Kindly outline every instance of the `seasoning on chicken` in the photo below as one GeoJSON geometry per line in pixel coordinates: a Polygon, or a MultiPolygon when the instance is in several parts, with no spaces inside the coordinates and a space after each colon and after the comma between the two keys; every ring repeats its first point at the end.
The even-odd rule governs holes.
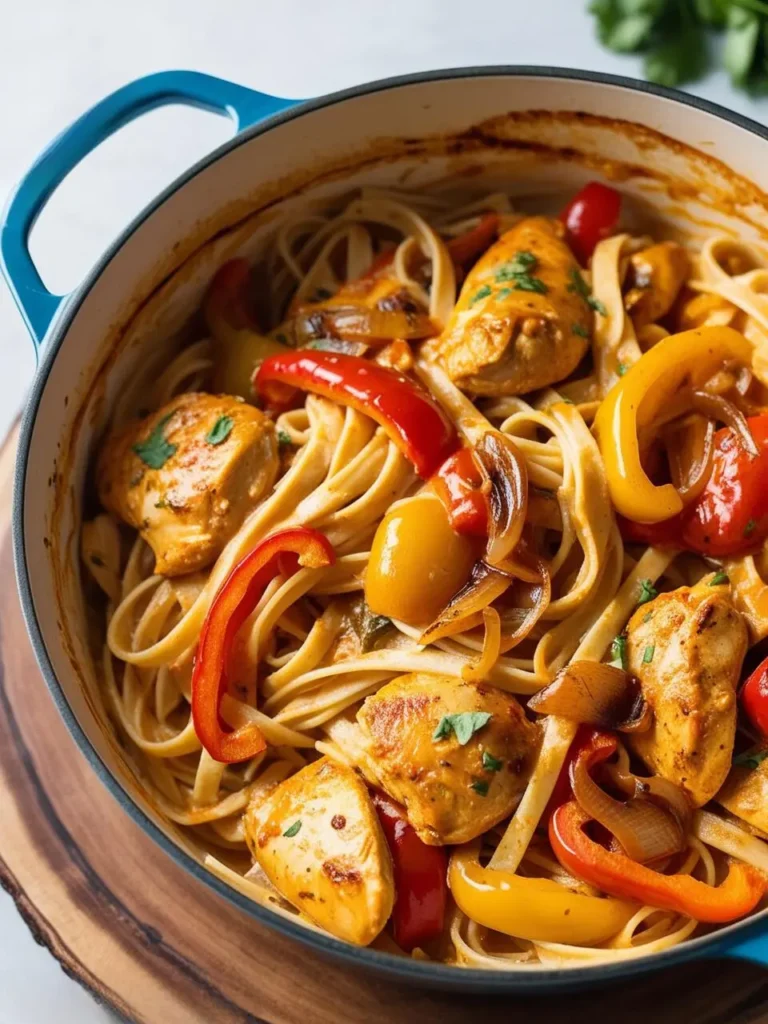
{"type": "Polygon", "coordinates": [[[629,736],[629,744],[654,772],[682,786],[697,807],[705,804],[717,794],[730,769],[737,719],[736,688],[747,645],[747,630],[742,616],[737,612],[721,586],[711,586],[713,577],[659,596],[638,608],[628,624],[629,671],[639,679],[644,695],[654,714],[651,730],[629,736]]]}
{"type": "Polygon", "coordinates": [[[768,834],[768,761],[756,758],[757,763],[753,766],[748,764],[734,764],[724,784],[716,796],[716,801],[733,814],[763,833],[768,834]]]}
{"type": "Polygon", "coordinates": [[[201,569],[211,563],[274,483],[279,465],[274,423],[258,410],[231,396],[188,393],[173,399],[158,411],[106,438],[97,465],[98,493],[104,508],[137,529],[156,555],[155,573],[174,576],[201,569]]]}
{"type": "Polygon", "coordinates": [[[690,272],[690,261],[686,250],[676,242],[668,241],[653,245],[630,256],[625,285],[624,305],[631,317],[636,330],[665,316],[671,309],[690,272]]]}
{"type": "Polygon", "coordinates": [[[588,302],[588,290],[579,273],[578,264],[562,238],[564,228],[560,222],[541,217],[528,217],[516,225],[491,246],[470,272],[443,335],[426,345],[426,356],[436,359],[459,388],[482,395],[519,395],[559,382],[571,374],[587,351],[593,318],[588,302]]]}
{"type": "Polygon", "coordinates": [[[511,814],[519,800],[533,766],[540,739],[540,728],[528,719],[514,697],[494,687],[469,683],[453,677],[414,673],[398,677],[367,698],[359,712],[356,748],[348,750],[366,777],[405,808],[408,819],[426,845],[459,844],[475,838],[511,814]]]}
{"type": "Polygon", "coordinates": [[[259,793],[251,800],[245,815],[245,836],[254,859],[281,894],[316,923],[335,936],[360,945],[369,945],[385,925],[394,905],[394,886],[391,856],[375,809],[364,783],[352,769],[323,756],[277,786],[266,799],[259,793]]]}

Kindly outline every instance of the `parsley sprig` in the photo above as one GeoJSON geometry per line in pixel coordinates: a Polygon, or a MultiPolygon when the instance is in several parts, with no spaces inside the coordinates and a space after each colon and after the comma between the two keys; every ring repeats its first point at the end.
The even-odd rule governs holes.
{"type": "Polygon", "coordinates": [[[133,445],[133,451],[145,465],[154,470],[160,470],[167,460],[174,455],[178,447],[165,438],[165,427],[174,414],[170,413],[159,420],[150,434],[146,439],[133,445]]]}
{"type": "Polygon", "coordinates": [[[598,38],[606,47],[620,53],[640,53],[644,55],[644,74],[650,80],[669,87],[697,80],[710,69],[718,53],[722,53],[722,62],[734,85],[754,94],[765,94],[768,90],[768,2],[764,0],[592,0],[588,9],[596,17],[598,38]],[[709,45],[709,35],[722,32],[725,36],[723,48],[714,48],[709,45]]]}
{"type": "Polygon", "coordinates": [[[464,712],[445,715],[441,718],[432,736],[433,742],[448,738],[453,733],[461,746],[466,745],[475,733],[484,727],[492,716],[487,712],[464,712]]]}

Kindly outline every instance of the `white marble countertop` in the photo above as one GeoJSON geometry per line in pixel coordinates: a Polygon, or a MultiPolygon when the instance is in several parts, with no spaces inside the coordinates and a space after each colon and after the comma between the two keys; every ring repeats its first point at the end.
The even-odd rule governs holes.
{"type": "MultiPolygon", "coordinates": [[[[629,75],[639,75],[639,61],[605,52],[597,45],[585,0],[487,0],[479,6],[456,0],[323,0],[227,0],[216,4],[195,0],[134,0],[129,4],[105,3],[101,0],[40,0],[3,5],[0,53],[0,198],[5,196],[36,154],[55,134],[105,94],[139,75],[166,68],[190,68],[222,76],[281,96],[309,97],[388,75],[464,65],[525,63],[589,68],[629,75]]],[[[82,165],[54,196],[33,235],[32,250],[48,286],[61,291],[71,290],[108,243],[136,212],[188,165],[224,139],[231,129],[224,120],[196,111],[166,107],[122,131],[82,165]]],[[[35,944],[8,897],[0,894],[0,1024],[95,1024],[112,1018],[61,972],[49,953],[35,944]]],[[[7,290],[0,283],[0,427],[4,433],[21,406],[36,365],[32,347],[7,290]]],[[[732,90],[721,72],[696,85],[695,92],[761,120],[768,121],[768,100],[756,102],[732,90]]]]}

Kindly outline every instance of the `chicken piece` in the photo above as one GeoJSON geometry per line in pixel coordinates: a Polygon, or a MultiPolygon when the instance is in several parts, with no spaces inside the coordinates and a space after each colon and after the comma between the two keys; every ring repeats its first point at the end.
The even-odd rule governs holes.
{"type": "Polygon", "coordinates": [[[408,819],[424,842],[430,845],[459,844],[471,840],[510,815],[523,792],[534,763],[540,739],[540,728],[528,719],[514,697],[494,687],[469,683],[453,677],[416,673],[399,676],[366,699],[357,716],[360,728],[359,767],[371,782],[404,806],[408,819]]]}
{"type": "Polygon", "coordinates": [[[572,373],[587,351],[594,318],[584,295],[588,293],[579,273],[578,264],[562,238],[563,226],[557,221],[542,217],[529,217],[508,230],[485,253],[466,277],[458,302],[442,335],[425,346],[426,357],[436,359],[459,388],[482,395],[519,395],[561,381],[572,373]]]}
{"type": "Polygon", "coordinates": [[[736,688],[747,647],[747,630],[743,619],[720,587],[711,587],[711,577],[691,588],[682,587],[640,606],[628,623],[629,671],[639,679],[644,695],[653,712],[653,724],[648,732],[628,735],[628,743],[653,771],[683,787],[696,806],[702,806],[715,796],[726,778],[731,764],[737,717],[736,688]]]}
{"type": "Polygon", "coordinates": [[[379,934],[390,916],[394,901],[393,869],[388,846],[367,788],[355,771],[324,756],[277,786],[267,798],[256,794],[247,808],[244,820],[246,839],[253,857],[279,892],[315,923],[337,937],[359,945],[368,945],[379,934]]]}
{"type": "Polygon", "coordinates": [[[188,392],[171,400],[157,412],[107,437],[97,463],[98,494],[103,507],[139,531],[156,556],[155,572],[170,577],[198,570],[212,563],[249,513],[273,485],[279,468],[274,423],[259,410],[231,396],[188,392]]]}
{"type": "Polygon", "coordinates": [[[724,784],[716,796],[716,801],[733,814],[763,833],[768,833],[768,760],[763,760],[754,767],[743,765],[733,765],[724,784]]]}
{"type": "Polygon", "coordinates": [[[625,309],[629,312],[636,330],[650,323],[654,323],[669,312],[690,272],[690,262],[686,249],[671,240],[648,247],[632,255],[629,260],[624,301],[625,309]]]}

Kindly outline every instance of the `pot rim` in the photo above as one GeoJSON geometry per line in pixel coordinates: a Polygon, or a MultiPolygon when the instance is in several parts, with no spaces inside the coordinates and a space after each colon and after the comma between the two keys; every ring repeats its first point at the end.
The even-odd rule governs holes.
{"type": "Polygon", "coordinates": [[[331,955],[349,965],[372,968],[394,980],[448,989],[496,992],[520,990],[531,993],[577,988],[645,973],[702,956],[725,955],[729,941],[738,933],[739,940],[768,929],[768,909],[750,918],[657,953],[626,960],[567,968],[525,967],[515,970],[497,971],[416,960],[350,944],[287,919],[250,900],[225,883],[164,834],[121,785],[98,754],[72,710],[51,664],[35,610],[25,548],[23,501],[34,424],[50,372],[74,318],[108,264],[139,227],[176,192],[221,157],[281,124],[349,99],[420,83],[465,78],[502,77],[572,80],[622,88],[698,109],[768,141],[768,129],[754,120],[711,101],[662,86],[619,75],[543,65],[490,65],[449,68],[383,78],[302,102],[246,128],[192,165],[157,195],[111,243],[82,282],[62,304],[41,347],[41,356],[21,419],[14,480],[12,531],[14,562],[24,618],[37,662],[51,695],[75,743],[95,773],[132,820],[182,868],[236,907],[266,926],[299,941],[322,955],[331,955]]]}

